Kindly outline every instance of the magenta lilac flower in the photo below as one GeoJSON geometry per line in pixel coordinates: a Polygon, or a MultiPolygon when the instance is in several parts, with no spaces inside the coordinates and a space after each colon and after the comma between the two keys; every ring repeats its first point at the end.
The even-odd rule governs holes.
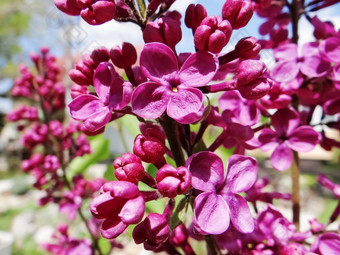
{"type": "Polygon", "coordinates": [[[268,129],[270,128],[263,129],[258,139],[262,144],[261,149],[265,151],[273,149],[275,150],[271,155],[270,160],[274,169],[281,171],[288,169],[291,165],[293,160],[292,150],[300,152],[307,152],[313,150],[316,145],[319,141],[319,135],[312,127],[304,125],[299,127],[300,121],[299,114],[294,110],[290,108],[284,108],[277,111],[271,118],[271,123],[274,129],[268,129]]]}
{"type": "Polygon", "coordinates": [[[174,119],[183,124],[192,123],[199,120],[203,116],[204,110],[203,93],[197,87],[205,86],[211,81],[215,74],[218,66],[217,61],[212,54],[204,51],[195,53],[188,58],[179,70],[176,56],[170,48],[163,44],[159,43],[150,43],[145,45],[140,57],[140,63],[141,69],[145,76],[152,81],[140,84],[135,90],[132,97],[132,102],[133,112],[141,117],[149,119],[154,119],[159,117],[166,111],[169,116],[174,119]]]}
{"type": "Polygon", "coordinates": [[[111,181],[103,185],[100,190],[100,195],[91,200],[90,209],[93,215],[98,219],[104,219],[101,229],[102,236],[109,239],[115,238],[124,232],[128,225],[140,222],[143,217],[145,208],[145,202],[139,191],[138,187],[134,183],[123,181],[111,181]]]}
{"type": "Polygon", "coordinates": [[[177,169],[170,165],[166,164],[161,168],[158,171],[156,175],[157,187],[158,191],[164,196],[171,198],[175,198],[178,194],[185,194],[189,189],[191,185],[191,175],[188,169],[184,167],[178,167],[177,169]]]}
{"type": "Polygon", "coordinates": [[[77,97],[69,104],[70,112],[72,117],[77,120],[84,120],[83,126],[92,133],[104,127],[111,119],[113,110],[117,110],[123,108],[129,103],[132,90],[132,85],[117,76],[113,66],[109,62],[106,62],[99,64],[95,71],[93,80],[95,89],[98,96],[84,94],[77,97]]]}
{"type": "Polygon", "coordinates": [[[194,214],[193,223],[197,231],[202,234],[221,234],[227,230],[231,221],[234,227],[239,231],[243,233],[251,233],[254,229],[254,222],[247,203],[243,197],[237,194],[248,190],[256,182],[257,168],[257,163],[254,158],[240,155],[232,155],[228,160],[228,164],[226,176],[224,178],[224,169],[222,160],[214,153],[203,151],[193,155],[187,160],[186,164],[192,175],[192,187],[203,192],[195,198],[194,207],[194,214]]]}

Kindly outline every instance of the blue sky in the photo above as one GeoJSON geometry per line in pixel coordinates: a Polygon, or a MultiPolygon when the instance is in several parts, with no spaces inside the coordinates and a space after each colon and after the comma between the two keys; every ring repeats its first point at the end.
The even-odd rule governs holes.
{"type": "MultiPolygon", "coordinates": [[[[27,53],[33,51],[38,51],[41,46],[47,46],[51,47],[53,53],[59,56],[63,55],[65,51],[74,55],[78,55],[90,50],[100,45],[104,45],[110,48],[116,45],[120,45],[124,40],[139,45],[143,45],[142,35],[139,28],[133,24],[120,24],[114,21],[98,26],[90,26],[78,17],[70,17],[62,13],[52,5],[44,10],[44,15],[34,16],[31,25],[30,37],[22,36],[20,43],[24,50],[22,54],[18,56],[18,60],[24,61],[28,61],[27,53]]],[[[264,21],[255,14],[246,27],[234,31],[228,46],[224,49],[232,48],[239,39],[246,36],[254,36],[257,38],[261,38],[258,32],[258,27],[264,21]]],[[[221,9],[224,1],[220,0],[177,0],[172,9],[178,9],[182,14],[182,19],[188,3],[200,3],[206,6],[208,15],[220,15],[221,9]]],[[[177,45],[177,52],[194,51],[192,31],[182,24],[183,38],[181,42],[177,45]]],[[[322,20],[332,20],[339,29],[340,21],[340,3],[321,11],[318,16],[322,20]]],[[[304,19],[300,20],[301,43],[313,40],[312,34],[313,30],[309,23],[304,19]]]]}

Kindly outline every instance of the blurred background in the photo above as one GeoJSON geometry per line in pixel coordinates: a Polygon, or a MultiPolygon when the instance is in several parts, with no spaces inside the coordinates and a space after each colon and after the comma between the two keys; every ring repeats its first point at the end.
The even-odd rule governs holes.
{"type": "MultiPolygon", "coordinates": [[[[43,207],[38,206],[37,201],[42,196],[40,192],[32,188],[33,178],[19,170],[21,161],[24,157],[25,151],[20,143],[20,133],[17,128],[16,124],[6,122],[6,114],[22,102],[12,97],[10,91],[13,86],[15,78],[19,76],[18,67],[21,62],[32,68],[32,63],[29,57],[30,52],[40,52],[41,46],[47,46],[52,54],[58,58],[58,63],[64,74],[64,84],[68,89],[71,85],[71,81],[67,75],[74,63],[82,54],[100,46],[112,47],[126,41],[132,43],[138,47],[143,45],[142,35],[138,27],[133,24],[119,24],[114,21],[98,26],[92,27],[77,17],[69,17],[59,11],[54,5],[52,0],[0,0],[0,7],[0,230],[11,233],[15,240],[10,251],[15,255],[33,255],[46,254],[46,251],[39,248],[39,244],[49,241],[61,216],[67,222],[66,217],[59,214],[57,206],[53,204],[43,207]]],[[[338,161],[339,151],[326,152],[318,148],[309,154],[302,154],[301,168],[303,173],[301,183],[304,219],[307,226],[309,217],[317,216],[321,222],[325,223],[336,205],[333,195],[317,185],[315,176],[322,168],[324,173],[335,180],[340,181],[340,177],[338,161]]],[[[278,173],[272,170],[266,154],[256,151],[254,155],[260,159],[260,176],[270,176],[271,186],[267,190],[275,190],[285,193],[290,192],[290,180],[289,173],[278,173]]],[[[131,149],[134,132],[123,127],[112,126],[105,135],[111,143],[108,148],[111,156],[125,152],[125,143],[131,149]],[[122,131],[124,136],[123,141],[121,137],[122,131]]],[[[234,33],[230,42],[224,51],[232,49],[239,39],[248,36],[254,36],[261,39],[258,29],[261,19],[254,16],[248,25],[234,33]]],[[[221,0],[200,1],[188,0],[182,0],[176,2],[172,8],[182,12],[182,18],[188,4],[193,2],[205,4],[209,15],[218,15],[223,4],[221,0]]],[[[320,13],[319,19],[332,21],[339,30],[340,20],[340,9],[338,4],[333,7],[325,9],[320,13]]],[[[177,47],[177,52],[194,51],[192,32],[183,25],[183,39],[177,47]]],[[[302,20],[300,24],[302,33],[300,43],[311,41],[313,30],[307,20],[302,20]]],[[[103,161],[94,166],[97,177],[102,177],[107,168],[113,162],[103,161]]],[[[269,66],[273,62],[272,53],[268,50],[261,55],[263,59],[269,66]]],[[[289,213],[291,205],[287,202],[279,205],[289,213]]],[[[340,134],[336,133],[329,136],[338,139],[340,134]]],[[[0,237],[0,255],[6,254],[1,252],[1,234],[0,237]]]]}

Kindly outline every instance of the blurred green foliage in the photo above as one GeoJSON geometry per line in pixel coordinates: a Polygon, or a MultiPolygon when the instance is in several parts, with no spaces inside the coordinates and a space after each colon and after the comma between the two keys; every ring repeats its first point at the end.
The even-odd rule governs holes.
{"type": "Polygon", "coordinates": [[[6,61],[6,65],[2,67],[0,71],[0,75],[6,76],[10,76],[16,73],[16,68],[10,68],[14,66],[12,62],[11,62],[13,55],[20,52],[20,48],[18,44],[18,40],[20,36],[24,34],[28,30],[31,14],[27,10],[27,3],[23,0],[1,0],[0,3],[0,53],[1,61],[6,61]]]}

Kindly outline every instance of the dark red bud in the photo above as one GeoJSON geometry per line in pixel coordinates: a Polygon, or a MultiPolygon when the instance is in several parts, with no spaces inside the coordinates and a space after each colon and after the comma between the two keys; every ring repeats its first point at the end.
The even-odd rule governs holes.
{"type": "Polygon", "coordinates": [[[245,37],[238,41],[237,45],[235,46],[235,50],[238,56],[243,59],[248,59],[255,58],[259,53],[261,49],[261,47],[256,38],[254,37],[245,37]]]}
{"type": "Polygon", "coordinates": [[[132,44],[125,42],[124,41],[121,48],[117,46],[111,49],[110,53],[110,57],[114,65],[122,69],[129,68],[136,63],[137,59],[137,53],[135,48],[132,44]]]}
{"type": "Polygon", "coordinates": [[[222,8],[222,15],[223,19],[228,19],[231,24],[233,28],[234,29],[238,29],[243,27],[247,25],[252,16],[254,11],[254,7],[253,3],[249,0],[226,0],[226,1],[222,8]]]}
{"type": "Polygon", "coordinates": [[[207,16],[207,12],[204,6],[200,4],[194,5],[196,4],[190,4],[187,8],[185,15],[185,23],[187,27],[192,29],[194,34],[199,25],[200,25],[202,20],[207,16]]]}

